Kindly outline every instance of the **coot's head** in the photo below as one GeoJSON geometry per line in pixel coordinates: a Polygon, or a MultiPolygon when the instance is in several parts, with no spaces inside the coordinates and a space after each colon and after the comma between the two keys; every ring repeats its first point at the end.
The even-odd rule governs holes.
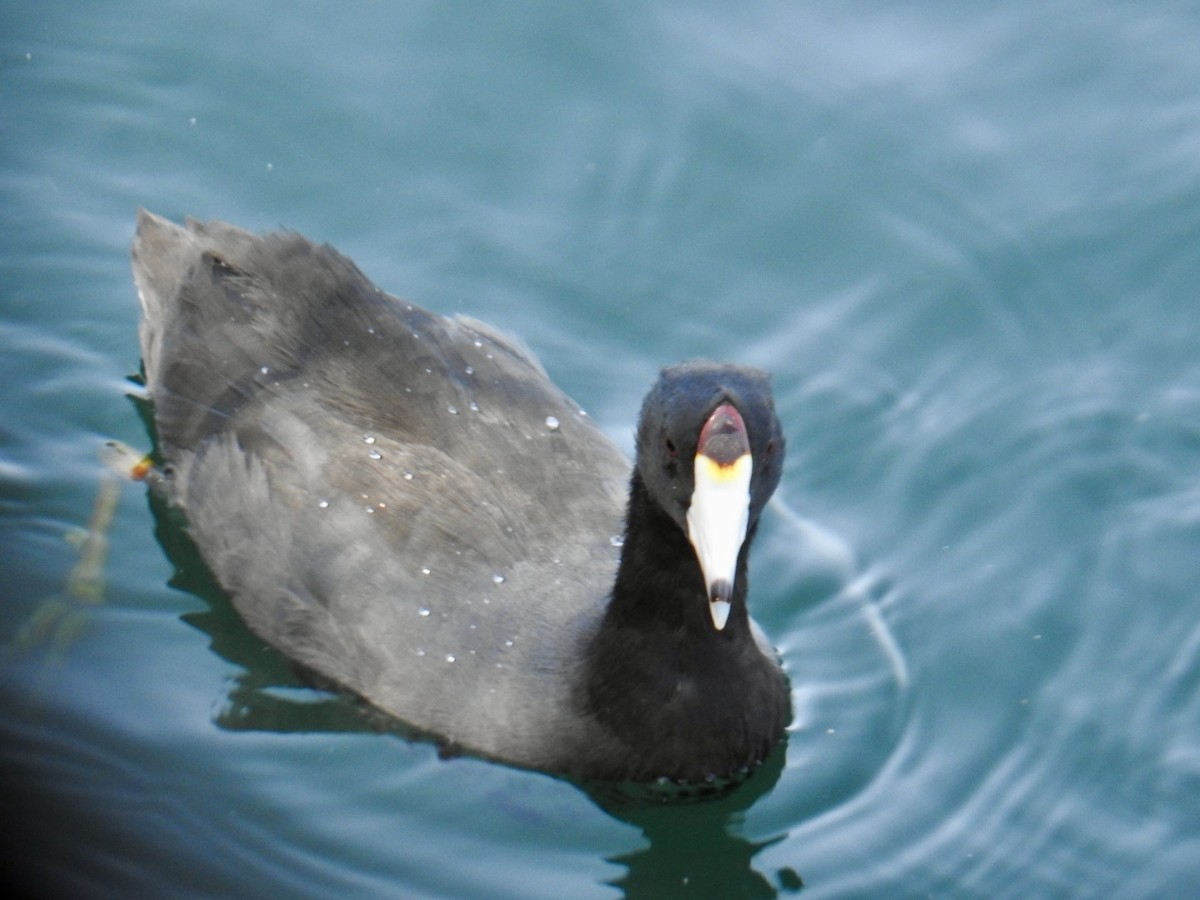
{"type": "Polygon", "coordinates": [[[650,497],[682,530],[694,549],[706,585],[713,624],[718,631],[725,627],[738,573],[738,563],[744,543],[752,535],[762,509],[780,481],[785,442],[776,414],[767,374],[759,369],[698,361],[665,368],[644,401],[637,436],[637,471],[650,497]]]}

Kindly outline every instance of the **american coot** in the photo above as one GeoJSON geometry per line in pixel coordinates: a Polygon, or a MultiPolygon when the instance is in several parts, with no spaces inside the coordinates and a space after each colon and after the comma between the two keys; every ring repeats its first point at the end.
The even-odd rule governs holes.
{"type": "Polygon", "coordinates": [[[250,627],[289,657],[456,750],[587,780],[695,782],[737,776],[764,760],[782,736],[790,715],[789,687],[772,649],[747,614],[747,554],[762,508],[779,481],[784,444],[765,373],[736,366],[693,361],[665,369],[643,403],[634,469],[520,345],[476,320],[435,315],[380,292],[348,258],[293,233],[254,235],[221,222],[176,224],[142,211],[133,248],[133,266],[143,312],[140,338],[169,499],[183,510],[194,542],[250,627]]]}

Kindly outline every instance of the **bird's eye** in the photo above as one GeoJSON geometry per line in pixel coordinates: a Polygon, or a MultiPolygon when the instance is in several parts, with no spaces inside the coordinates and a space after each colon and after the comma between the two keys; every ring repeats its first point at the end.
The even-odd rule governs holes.
{"type": "Polygon", "coordinates": [[[774,456],[777,450],[777,442],[775,438],[768,439],[765,449],[765,454],[769,457],[774,456]]]}
{"type": "Polygon", "coordinates": [[[674,462],[678,456],[678,451],[673,441],[668,437],[664,437],[664,441],[663,445],[664,455],[668,462],[674,462]]]}

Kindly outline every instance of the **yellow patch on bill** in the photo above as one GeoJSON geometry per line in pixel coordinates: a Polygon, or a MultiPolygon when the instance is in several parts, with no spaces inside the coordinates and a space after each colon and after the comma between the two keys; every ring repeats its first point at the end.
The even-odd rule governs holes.
{"type": "Polygon", "coordinates": [[[747,479],[752,466],[752,456],[747,452],[729,464],[722,464],[703,454],[696,455],[696,474],[698,478],[702,475],[716,484],[730,483],[742,479],[747,479]]]}

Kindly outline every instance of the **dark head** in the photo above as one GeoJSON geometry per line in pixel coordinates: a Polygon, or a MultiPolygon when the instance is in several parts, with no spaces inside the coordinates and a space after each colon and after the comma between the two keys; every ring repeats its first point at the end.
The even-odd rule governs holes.
{"type": "Polygon", "coordinates": [[[752,368],[696,361],[665,368],[643,403],[636,444],[636,471],[650,498],[674,521],[692,545],[706,585],[713,625],[718,631],[725,628],[743,546],[756,527],[762,508],[779,483],[784,453],[784,441],[766,373],[752,368]]]}

